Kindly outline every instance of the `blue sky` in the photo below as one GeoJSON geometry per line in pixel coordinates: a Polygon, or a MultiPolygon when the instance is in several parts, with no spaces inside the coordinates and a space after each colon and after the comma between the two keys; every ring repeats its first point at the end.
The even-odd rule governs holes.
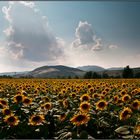
{"type": "Polygon", "coordinates": [[[127,2],[99,1],[101,2],[93,1],[94,2],[80,1],[75,2],[73,1],[57,1],[59,2],[52,1],[19,2],[8,2],[0,1],[0,8],[1,9],[0,16],[0,53],[2,54],[0,57],[0,71],[14,71],[31,70],[39,66],[46,65],[55,65],[60,64],[75,67],[85,65],[98,65],[106,68],[111,67],[123,67],[127,65],[131,67],[139,67],[140,53],[140,2],[127,2]]]}

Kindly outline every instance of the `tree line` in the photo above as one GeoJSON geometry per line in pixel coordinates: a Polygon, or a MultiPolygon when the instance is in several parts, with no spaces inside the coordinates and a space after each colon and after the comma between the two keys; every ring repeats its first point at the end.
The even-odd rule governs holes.
{"type": "Polygon", "coordinates": [[[87,79],[93,79],[108,78],[140,78],[140,72],[139,72],[135,74],[134,73],[133,69],[130,68],[129,65],[127,66],[123,69],[122,75],[118,76],[120,75],[116,76],[110,76],[106,73],[103,73],[102,75],[96,72],[89,71],[85,73],[84,77],[82,78],[87,79]]]}

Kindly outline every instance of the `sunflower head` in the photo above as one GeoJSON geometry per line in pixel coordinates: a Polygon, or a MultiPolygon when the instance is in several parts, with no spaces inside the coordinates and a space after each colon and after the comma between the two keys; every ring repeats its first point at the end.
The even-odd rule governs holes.
{"type": "Polygon", "coordinates": [[[7,106],[8,104],[8,102],[4,99],[1,98],[0,100],[0,104],[4,106],[7,106]]]}
{"type": "Polygon", "coordinates": [[[107,107],[107,102],[104,100],[99,100],[96,104],[96,109],[99,110],[105,110],[107,107]]]}
{"type": "Polygon", "coordinates": [[[124,96],[123,94],[122,101],[125,102],[126,102],[130,100],[131,98],[131,96],[127,94],[125,94],[124,96]]]}
{"type": "Polygon", "coordinates": [[[132,107],[134,110],[138,110],[140,107],[140,101],[138,100],[134,100],[132,103],[132,107]]]}
{"type": "Polygon", "coordinates": [[[95,93],[91,96],[95,99],[96,99],[100,96],[96,93],[95,93]]]}
{"type": "Polygon", "coordinates": [[[106,95],[107,93],[106,89],[105,91],[104,89],[102,92],[103,95],[106,95]]]}
{"type": "Polygon", "coordinates": [[[23,104],[26,105],[30,105],[32,103],[32,99],[27,97],[26,96],[23,100],[23,104]]]}
{"type": "Polygon", "coordinates": [[[131,117],[132,110],[128,107],[125,107],[120,113],[120,117],[119,115],[120,120],[126,120],[131,117]]]}
{"type": "Polygon", "coordinates": [[[87,124],[90,119],[90,118],[88,114],[80,113],[78,114],[73,116],[70,121],[75,125],[79,126],[85,124],[87,124]]]}
{"type": "Polygon", "coordinates": [[[77,93],[73,92],[70,94],[73,99],[77,98],[76,97],[76,94],[77,93]]]}
{"type": "Polygon", "coordinates": [[[3,110],[2,108],[2,113],[5,115],[10,115],[11,114],[11,110],[8,108],[4,108],[3,110]]]}
{"type": "Polygon", "coordinates": [[[14,101],[15,103],[19,103],[23,101],[24,99],[24,95],[20,94],[18,94],[14,96],[14,101]]]}
{"type": "Polygon", "coordinates": [[[81,101],[84,102],[82,101],[87,101],[87,103],[90,99],[90,95],[86,94],[83,94],[80,98],[81,101]]]}
{"type": "Polygon", "coordinates": [[[9,115],[4,118],[4,122],[8,123],[7,124],[11,126],[15,126],[18,125],[19,121],[18,117],[11,114],[12,115],[9,115]]]}
{"type": "Polygon", "coordinates": [[[49,102],[50,100],[48,96],[44,96],[46,97],[43,97],[44,102],[49,102]]]}
{"type": "Polygon", "coordinates": [[[116,95],[114,97],[114,102],[117,103],[118,103],[119,99],[119,97],[120,96],[116,95]]]}
{"type": "Polygon", "coordinates": [[[52,108],[52,104],[49,102],[46,103],[41,106],[46,110],[50,110],[52,108]]]}
{"type": "Polygon", "coordinates": [[[90,108],[90,103],[86,102],[82,102],[80,105],[80,111],[83,112],[89,112],[90,108]]]}
{"type": "Polygon", "coordinates": [[[121,96],[122,96],[126,94],[126,90],[123,90],[120,92],[121,96]]]}
{"type": "Polygon", "coordinates": [[[41,125],[44,121],[45,119],[43,115],[32,115],[30,119],[29,120],[29,124],[34,126],[39,125],[41,125]]]}
{"type": "Polygon", "coordinates": [[[66,98],[63,102],[63,104],[64,108],[68,108],[69,104],[68,100],[66,98]]]}
{"type": "Polygon", "coordinates": [[[65,120],[67,116],[67,114],[66,113],[62,113],[59,117],[59,119],[61,122],[65,120]]]}
{"type": "Polygon", "coordinates": [[[92,86],[89,90],[90,93],[93,93],[94,92],[94,88],[92,86]]]}

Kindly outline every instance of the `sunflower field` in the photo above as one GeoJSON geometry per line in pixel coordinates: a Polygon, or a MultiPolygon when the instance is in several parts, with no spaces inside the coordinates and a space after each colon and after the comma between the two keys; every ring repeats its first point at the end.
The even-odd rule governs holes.
{"type": "Polygon", "coordinates": [[[127,139],[140,139],[140,79],[99,79],[94,80],[76,79],[43,79],[0,79],[0,139],[45,139],[112,139],[116,139],[120,138],[127,139]]]}

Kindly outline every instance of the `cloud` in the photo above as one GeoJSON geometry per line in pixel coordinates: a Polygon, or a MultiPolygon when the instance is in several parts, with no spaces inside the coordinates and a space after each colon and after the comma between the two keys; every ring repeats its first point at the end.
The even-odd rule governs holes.
{"type": "Polygon", "coordinates": [[[19,2],[9,2],[9,5],[6,7],[5,5],[2,9],[5,19],[8,21],[9,25],[3,32],[5,33],[6,37],[6,47],[8,50],[10,57],[14,60],[25,60],[34,62],[47,61],[54,61],[62,57],[64,54],[63,50],[65,42],[62,39],[55,36],[50,29],[47,18],[43,15],[42,16],[40,10],[36,8],[36,6],[34,2],[29,2],[21,1],[19,2]],[[18,11],[22,11],[23,12],[18,12],[18,11]]]}
{"type": "Polygon", "coordinates": [[[91,24],[90,24],[86,21],[84,22],[80,21],[78,27],[76,29],[75,35],[76,39],[72,42],[72,47],[75,48],[79,48],[86,49],[94,51],[97,51],[102,50],[102,43],[100,38],[97,38],[92,28],[91,24]]]}
{"type": "Polygon", "coordinates": [[[107,47],[110,49],[117,49],[119,47],[116,45],[112,44],[107,47]]]}

